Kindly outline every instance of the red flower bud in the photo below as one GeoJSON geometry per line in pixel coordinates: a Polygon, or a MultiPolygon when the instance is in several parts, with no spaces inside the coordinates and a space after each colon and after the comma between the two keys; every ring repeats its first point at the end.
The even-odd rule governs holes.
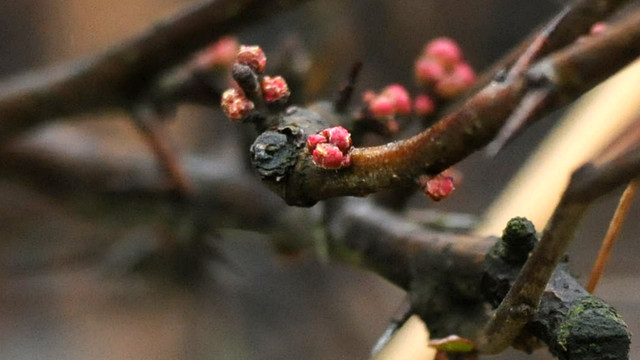
{"type": "Polygon", "coordinates": [[[453,178],[448,176],[443,176],[441,173],[432,177],[426,176],[421,176],[418,181],[419,184],[427,196],[428,195],[433,201],[439,201],[448,196],[456,189],[453,182],[453,178]]]}
{"type": "Polygon", "coordinates": [[[391,116],[395,114],[394,101],[388,97],[384,96],[376,96],[369,104],[369,109],[371,113],[374,117],[382,117],[391,116]]]}
{"type": "Polygon", "coordinates": [[[236,89],[228,89],[222,94],[221,101],[221,106],[226,115],[232,120],[237,121],[243,120],[248,117],[251,112],[254,108],[254,104],[244,96],[242,92],[236,89]]]}
{"type": "Polygon", "coordinates": [[[397,113],[405,115],[409,114],[411,111],[411,99],[406,89],[402,86],[398,84],[393,84],[386,87],[382,92],[382,96],[386,96],[392,99],[394,104],[394,109],[397,113]]]}
{"type": "Polygon", "coordinates": [[[320,134],[312,134],[307,137],[307,147],[310,152],[312,152],[318,144],[325,143],[327,142],[327,138],[324,136],[320,134]]]}
{"type": "Polygon", "coordinates": [[[471,87],[475,81],[475,74],[472,68],[467,63],[458,63],[455,67],[452,73],[444,78],[436,84],[436,93],[444,98],[452,98],[459,95],[471,87]]]}
{"type": "Polygon", "coordinates": [[[429,42],[426,47],[424,52],[427,56],[435,59],[439,61],[446,66],[450,66],[454,65],[462,60],[462,52],[457,43],[453,40],[445,37],[440,37],[442,38],[437,38],[429,42]]]}
{"type": "Polygon", "coordinates": [[[341,126],[337,126],[326,129],[321,132],[321,135],[326,138],[328,142],[336,146],[345,154],[352,146],[352,142],[351,135],[348,130],[341,126]]]}
{"type": "Polygon", "coordinates": [[[286,82],[284,78],[280,76],[271,77],[269,76],[265,76],[261,84],[264,99],[268,102],[286,102],[290,95],[290,91],[286,82]]]}
{"type": "Polygon", "coordinates": [[[319,166],[328,169],[337,169],[350,166],[350,155],[348,153],[352,146],[351,134],[343,127],[339,126],[325,129],[318,134],[308,135],[307,142],[307,147],[312,155],[313,162],[319,166]]]}
{"type": "Polygon", "coordinates": [[[607,30],[608,26],[605,22],[595,22],[590,29],[590,35],[599,35],[603,33],[607,30]]]}
{"type": "Polygon", "coordinates": [[[248,66],[257,73],[260,74],[264,72],[266,65],[266,56],[263,51],[259,46],[250,46],[242,45],[237,55],[236,60],[238,63],[243,64],[248,66]]]}
{"type": "Polygon", "coordinates": [[[421,116],[431,115],[435,110],[435,105],[432,99],[427,95],[421,94],[423,95],[418,95],[415,99],[414,104],[415,113],[421,116]]]}
{"type": "Polygon", "coordinates": [[[328,143],[320,143],[315,148],[312,153],[312,158],[314,163],[323,168],[328,169],[339,169],[350,163],[350,160],[348,160],[346,165],[344,156],[340,149],[335,145],[328,143]]]}
{"type": "Polygon", "coordinates": [[[420,57],[415,64],[415,76],[418,83],[422,85],[432,85],[443,78],[445,75],[445,70],[441,63],[433,59],[426,57],[420,57]]]}
{"type": "Polygon", "coordinates": [[[456,65],[453,72],[453,75],[459,78],[464,85],[468,88],[472,86],[475,82],[475,73],[471,66],[466,63],[467,62],[463,62],[456,65]]]}

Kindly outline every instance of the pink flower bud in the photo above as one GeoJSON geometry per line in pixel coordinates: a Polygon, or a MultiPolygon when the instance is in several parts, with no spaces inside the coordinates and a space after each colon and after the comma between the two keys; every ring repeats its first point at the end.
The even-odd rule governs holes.
{"type": "MultiPolygon", "coordinates": [[[[323,168],[328,169],[339,169],[345,166],[344,160],[344,156],[338,147],[332,144],[328,143],[320,143],[315,148],[312,153],[312,158],[314,163],[323,168]]],[[[350,160],[348,162],[350,165],[350,160]]]]}
{"type": "Polygon", "coordinates": [[[445,75],[445,70],[441,63],[433,59],[426,57],[421,57],[415,64],[415,76],[418,83],[422,85],[432,85],[443,78],[445,75]]]}
{"type": "Polygon", "coordinates": [[[441,173],[432,177],[426,176],[421,176],[418,181],[419,184],[427,196],[428,195],[433,201],[439,201],[450,195],[455,189],[454,183],[452,178],[448,176],[443,176],[441,173]]]}
{"type": "Polygon", "coordinates": [[[266,56],[263,51],[259,46],[250,46],[242,45],[237,55],[236,60],[239,64],[243,64],[248,66],[257,73],[260,74],[264,72],[266,65],[266,56]]]}
{"type": "Polygon", "coordinates": [[[222,94],[221,101],[221,106],[226,115],[232,120],[237,121],[243,120],[249,116],[251,112],[254,108],[254,104],[244,96],[242,92],[236,89],[228,89],[222,94]]]}
{"type": "Polygon", "coordinates": [[[290,95],[290,91],[286,82],[284,78],[280,76],[271,77],[266,75],[262,81],[261,86],[264,98],[268,102],[286,102],[290,95]]]}
{"type": "Polygon", "coordinates": [[[320,134],[312,134],[307,137],[307,147],[310,152],[312,152],[318,144],[325,143],[327,142],[327,138],[324,136],[320,134]]]}
{"type": "Polygon", "coordinates": [[[607,30],[608,26],[605,22],[597,22],[593,24],[590,30],[590,35],[599,35],[603,33],[607,30]]]}
{"type": "Polygon", "coordinates": [[[204,49],[203,51],[198,54],[195,60],[199,67],[209,69],[230,67],[236,59],[239,48],[238,40],[234,37],[228,36],[221,38],[213,44],[204,49]]]}
{"type": "Polygon", "coordinates": [[[450,99],[459,95],[471,87],[475,81],[475,74],[472,68],[467,63],[460,63],[454,68],[453,72],[437,83],[435,89],[437,94],[444,98],[450,99]]]}
{"type": "Polygon", "coordinates": [[[429,57],[431,57],[439,61],[446,66],[450,66],[454,65],[462,60],[462,52],[457,43],[452,39],[444,37],[440,37],[429,42],[426,47],[424,53],[429,57]]]}
{"type": "Polygon", "coordinates": [[[421,94],[423,95],[419,95],[415,98],[414,105],[414,109],[417,114],[421,116],[431,115],[435,110],[435,105],[432,99],[427,95],[421,94]]]}
{"type": "Polygon", "coordinates": [[[388,97],[384,96],[376,96],[369,104],[369,109],[371,113],[374,117],[382,117],[391,116],[395,114],[395,108],[393,100],[388,97]]]}
{"type": "Polygon", "coordinates": [[[336,146],[344,153],[345,153],[351,148],[352,144],[351,134],[348,130],[341,126],[332,127],[324,130],[320,134],[329,141],[328,142],[336,146]]]}
{"type": "Polygon", "coordinates": [[[402,86],[398,84],[393,84],[386,87],[383,91],[381,96],[386,96],[392,99],[394,104],[394,109],[397,113],[405,115],[409,114],[411,111],[411,99],[406,89],[402,86]]]}
{"type": "Polygon", "coordinates": [[[456,65],[453,72],[453,75],[459,78],[466,88],[470,88],[475,82],[476,77],[473,68],[465,62],[463,62],[456,65]]]}

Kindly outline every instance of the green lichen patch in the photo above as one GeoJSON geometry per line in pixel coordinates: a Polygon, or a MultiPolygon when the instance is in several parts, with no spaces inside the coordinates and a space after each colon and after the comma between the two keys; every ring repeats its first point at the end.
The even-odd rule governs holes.
{"type": "Polygon", "coordinates": [[[562,351],[557,354],[560,359],[581,360],[604,360],[627,359],[631,335],[625,323],[613,308],[596,297],[589,296],[575,303],[568,313],[565,320],[560,325],[556,333],[557,341],[562,351]]]}

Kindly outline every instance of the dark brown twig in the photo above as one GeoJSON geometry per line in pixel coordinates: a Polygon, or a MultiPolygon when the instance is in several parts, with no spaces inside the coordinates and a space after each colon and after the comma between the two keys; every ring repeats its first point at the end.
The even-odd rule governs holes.
{"type": "Polygon", "coordinates": [[[348,78],[347,83],[341,88],[335,101],[333,105],[335,111],[341,113],[346,111],[352,98],[353,93],[357,79],[362,69],[363,65],[362,61],[358,61],[351,67],[348,78]]]}
{"type": "Polygon", "coordinates": [[[160,166],[168,176],[173,187],[178,194],[183,197],[187,197],[193,194],[193,187],[186,175],[184,170],[180,163],[178,156],[176,156],[176,150],[170,146],[168,137],[164,130],[164,124],[160,120],[154,110],[149,106],[139,105],[133,112],[133,121],[140,133],[148,143],[160,166]]]}

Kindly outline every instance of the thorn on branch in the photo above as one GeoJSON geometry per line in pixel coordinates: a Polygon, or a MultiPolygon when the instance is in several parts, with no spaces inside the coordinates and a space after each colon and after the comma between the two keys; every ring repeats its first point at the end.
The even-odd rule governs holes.
{"type": "Polygon", "coordinates": [[[347,83],[341,88],[335,101],[333,105],[335,111],[339,113],[344,113],[348,108],[350,102],[352,98],[356,82],[359,75],[362,69],[363,64],[360,60],[352,65],[349,75],[347,83]]]}

